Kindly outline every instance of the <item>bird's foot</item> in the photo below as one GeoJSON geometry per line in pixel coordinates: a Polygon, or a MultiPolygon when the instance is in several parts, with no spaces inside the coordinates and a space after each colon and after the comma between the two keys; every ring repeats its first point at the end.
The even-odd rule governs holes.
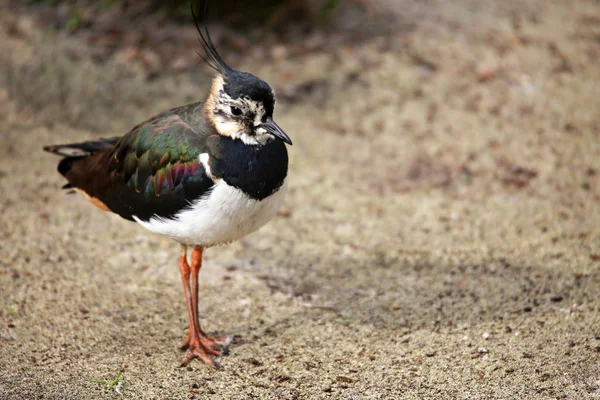
{"type": "Polygon", "coordinates": [[[222,353],[213,349],[203,346],[199,340],[193,340],[189,345],[185,357],[182,361],[182,366],[186,366],[195,358],[197,358],[204,363],[216,369],[221,369],[220,365],[214,361],[211,355],[219,355],[222,353]]]}
{"type": "Polygon", "coordinates": [[[188,333],[188,336],[181,342],[181,349],[188,349],[186,356],[181,365],[187,365],[193,358],[198,358],[205,363],[213,367],[218,368],[218,366],[210,356],[211,355],[220,356],[228,354],[227,345],[231,342],[231,338],[227,337],[213,337],[201,332],[200,334],[196,335],[188,333]]]}
{"type": "MultiPolygon", "coordinates": [[[[217,337],[208,335],[201,331],[198,336],[200,342],[203,346],[217,351],[221,351],[220,355],[226,355],[226,347],[231,343],[232,339],[231,337],[223,336],[217,336],[217,337]]],[[[188,332],[187,336],[182,340],[180,347],[185,350],[185,349],[189,348],[192,341],[195,335],[189,332],[188,332]]]]}

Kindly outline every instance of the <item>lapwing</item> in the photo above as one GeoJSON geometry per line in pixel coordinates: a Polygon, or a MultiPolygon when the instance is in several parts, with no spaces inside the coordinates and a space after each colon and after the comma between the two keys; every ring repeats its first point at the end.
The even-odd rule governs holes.
{"type": "Polygon", "coordinates": [[[287,188],[288,158],[286,144],[291,145],[292,141],[273,119],[276,102],[274,91],[266,82],[251,74],[232,69],[218,53],[205,23],[200,24],[193,14],[203,52],[200,56],[216,72],[206,100],[165,111],[139,124],[123,136],[62,145],[47,146],[43,149],[63,157],[57,169],[69,182],[63,187],[78,192],[99,208],[135,222],[151,231],[168,237],[180,244],[179,269],[183,283],[188,315],[188,333],[181,346],[188,351],[183,361],[184,366],[196,357],[212,367],[219,367],[212,357],[225,354],[230,338],[209,336],[201,328],[198,317],[198,277],[202,264],[203,251],[209,247],[231,243],[260,228],[273,218],[283,203],[287,188]],[[187,259],[188,247],[191,251],[189,264],[187,259]]]}

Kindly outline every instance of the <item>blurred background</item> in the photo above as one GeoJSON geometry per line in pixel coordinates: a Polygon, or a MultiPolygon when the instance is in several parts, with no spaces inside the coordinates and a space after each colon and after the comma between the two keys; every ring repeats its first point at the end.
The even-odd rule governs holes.
{"type": "MultiPolygon", "coordinates": [[[[174,348],[187,326],[177,267],[178,246],[61,191],[63,179],[55,170],[58,159],[41,151],[42,146],[125,134],[134,125],[165,109],[205,99],[213,72],[199,59],[197,37],[187,1],[0,0],[0,347],[0,392],[7,398],[110,398],[115,389],[90,380],[111,380],[121,371],[125,398],[483,398],[594,398],[600,395],[600,11],[599,1],[371,0],[210,1],[209,29],[220,53],[232,67],[260,76],[275,89],[278,100],[276,120],[292,138],[289,193],[282,211],[267,227],[235,244],[206,251],[202,280],[201,314],[209,331],[236,336],[230,356],[222,359],[225,370],[215,374],[198,363],[177,369],[181,354],[174,348]]],[[[205,3],[194,3],[200,16],[205,3]]]]}
{"type": "MultiPolygon", "coordinates": [[[[14,14],[5,16],[8,37],[42,41],[35,51],[36,63],[13,65],[13,51],[4,54],[5,73],[1,76],[13,96],[56,123],[58,116],[71,124],[99,131],[110,129],[127,129],[128,125],[118,125],[112,110],[127,108],[134,113],[151,90],[170,78],[195,80],[197,86],[184,93],[171,82],[167,83],[185,101],[203,100],[204,90],[212,75],[197,56],[198,36],[193,24],[189,1],[88,1],[25,0],[6,2],[14,14]],[[144,81],[141,91],[124,89],[123,84],[133,78],[144,81]],[[87,112],[87,108],[94,108],[93,116],[87,112]],[[61,103],[52,104],[54,99],[60,99],[61,103]],[[82,96],[90,100],[82,103],[82,96]],[[20,85],[25,79],[28,85],[20,85]]],[[[258,65],[266,71],[276,71],[284,81],[274,83],[283,89],[280,94],[281,100],[294,102],[327,86],[336,61],[332,59],[313,68],[313,77],[301,76],[295,71],[307,68],[296,61],[311,55],[333,53],[338,60],[343,51],[353,51],[355,45],[397,30],[409,29],[411,22],[401,20],[399,7],[393,7],[399,18],[389,14],[389,6],[361,1],[346,1],[340,6],[340,0],[193,1],[197,16],[203,17],[205,5],[209,11],[208,20],[217,46],[231,64],[242,67],[258,65]]],[[[343,75],[357,75],[365,60],[355,60],[354,70],[343,75]]],[[[164,100],[171,102],[179,100],[170,93],[163,93],[164,100]]]]}

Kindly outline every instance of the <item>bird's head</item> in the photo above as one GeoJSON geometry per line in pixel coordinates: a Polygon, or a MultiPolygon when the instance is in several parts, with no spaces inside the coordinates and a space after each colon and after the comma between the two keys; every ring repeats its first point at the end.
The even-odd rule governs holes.
{"type": "Polygon", "coordinates": [[[206,116],[220,135],[238,139],[249,145],[262,145],[273,139],[292,145],[291,138],[274,122],[273,117],[276,101],[273,89],[265,82],[252,74],[235,70],[227,65],[217,51],[206,26],[201,27],[194,14],[194,20],[200,36],[200,41],[205,54],[199,54],[202,59],[217,72],[213,80],[211,89],[204,106],[206,116]]]}

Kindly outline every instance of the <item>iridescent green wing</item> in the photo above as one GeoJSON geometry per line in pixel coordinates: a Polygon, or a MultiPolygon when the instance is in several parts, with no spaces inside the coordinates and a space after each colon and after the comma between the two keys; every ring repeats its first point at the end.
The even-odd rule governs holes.
{"type": "Polygon", "coordinates": [[[198,156],[206,150],[206,133],[193,131],[179,109],[162,114],[137,126],[117,143],[111,155],[109,166],[109,184],[99,198],[113,211],[130,220],[135,216],[143,221],[153,217],[172,218],[192,202],[207,193],[213,185],[213,181],[207,176],[198,156]]]}

